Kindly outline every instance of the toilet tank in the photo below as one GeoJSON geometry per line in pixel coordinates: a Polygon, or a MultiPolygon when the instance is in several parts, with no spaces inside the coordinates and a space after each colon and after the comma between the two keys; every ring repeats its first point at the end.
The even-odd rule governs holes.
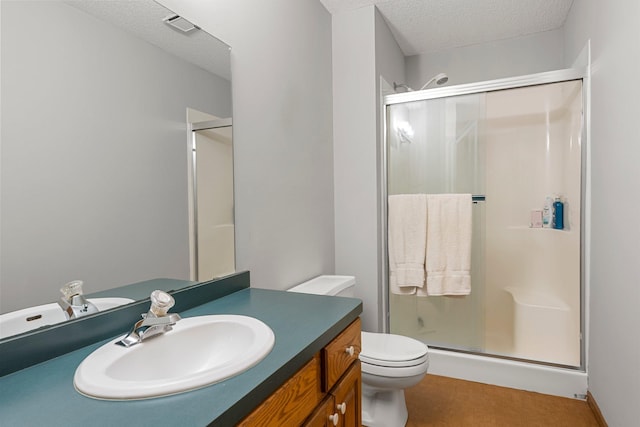
{"type": "Polygon", "coordinates": [[[354,297],[355,276],[349,276],[327,275],[322,275],[288,289],[288,291],[293,292],[310,294],[347,297],[354,297]]]}

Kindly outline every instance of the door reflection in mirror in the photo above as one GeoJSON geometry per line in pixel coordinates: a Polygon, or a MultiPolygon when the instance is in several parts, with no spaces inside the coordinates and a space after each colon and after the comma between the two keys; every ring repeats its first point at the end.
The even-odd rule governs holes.
{"type": "Polygon", "coordinates": [[[191,184],[190,189],[191,275],[192,280],[202,281],[235,273],[234,238],[235,233],[234,216],[233,168],[233,152],[232,119],[223,119],[190,109],[188,115],[191,131],[190,148],[192,152],[190,167],[191,184]]]}

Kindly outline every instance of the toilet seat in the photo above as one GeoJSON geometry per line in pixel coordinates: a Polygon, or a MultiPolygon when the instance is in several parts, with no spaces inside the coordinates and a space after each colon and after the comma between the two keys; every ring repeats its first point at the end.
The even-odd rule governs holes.
{"type": "Polygon", "coordinates": [[[429,368],[428,357],[424,362],[417,365],[401,367],[392,367],[375,365],[364,362],[361,363],[361,371],[363,375],[367,374],[379,377],[397,378],[412,377],[424,374],[429,368]]]}
{"type": "Polygon", "coordinates": [[[395,361],[383,360],[372,358],[360,353],[359,357],[362,363],[367,363],[373,365],[388,367],[406,367],[415,366],[419,365],[428,361],[428,353],[419,358],[410,360],[402,361],[395,361]]]}
{"type": "Polygon", "coordinates": [[[409,337],[399,335],[379,333],[361,332],[362,344],[362,351],[359,358],[364,362],[382,366],[391,366],[402,367],[419,365],[428,359],[428,347],[424,343],[409,337]]]}

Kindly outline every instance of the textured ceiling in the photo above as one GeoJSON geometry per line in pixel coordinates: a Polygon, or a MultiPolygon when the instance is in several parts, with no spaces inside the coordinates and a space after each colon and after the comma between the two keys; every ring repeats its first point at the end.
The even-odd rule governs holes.
{"type": "MultiPolygon", "coordinates": [[[[320,0],[330,13],[336,14],[375,4],[384,17],[403,52],[407,56],[504,39],[556,29],[563,25],[573,0],[320,0]]],[[[162,19],[170,12],[151,0],[67,0],[66,2],[99,18],[124,28],[171,53],[178,55],[199,66],[230,80],[228,47],[202,31],[186,35],[178,33],[163,24],[162,19]],[[203,56],[202,52],[213,52],[203,56]]]]}
{"type": "Polygon", "coordinates": [[[184,34],[166,25],[162,20],[173,13],[152,0],[67,0],[66,3],[115,26],[119,27],[148,42],[166,51],[225,79],[231,80],[229,47],[217,39],[202,30],[194,31],[184,34]]]}
{"type": "Polygon", "coordinates": [[[320,0],[330,13],[336,14],[375,4],[384,17],[401,49],[407,56],[504,39],[556,29],[562,26],[574,0],[342,0],[320,0]]]}

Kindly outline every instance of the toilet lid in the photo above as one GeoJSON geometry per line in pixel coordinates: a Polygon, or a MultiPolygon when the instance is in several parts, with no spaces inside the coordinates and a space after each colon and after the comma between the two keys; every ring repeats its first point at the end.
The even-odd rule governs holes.
{"type": "Polygon", "coordinates": [[[362,332],[362,350],[360,354],[360,359],[364,362],[382,366],[412,366],[424,363],[428,356],[428,348],[424,343],[409,337],[399,335],[378,333],[362,332]]]}

